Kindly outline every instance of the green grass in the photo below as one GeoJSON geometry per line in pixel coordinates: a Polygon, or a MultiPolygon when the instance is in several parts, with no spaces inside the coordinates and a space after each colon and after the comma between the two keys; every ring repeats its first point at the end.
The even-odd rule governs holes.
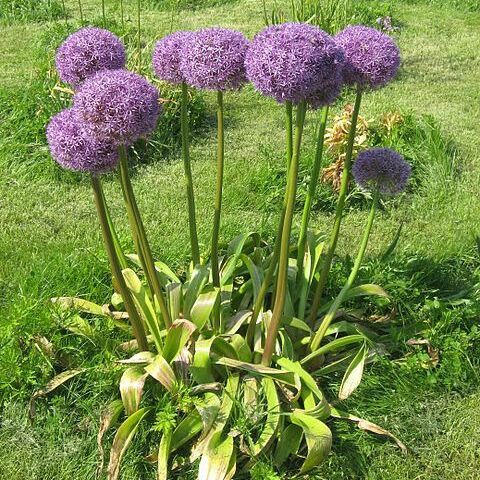
{"type": "MultiPolygon", "coordinates": [[[[480,103],[471,100],[480,97],[480,63],[477,50],[480,39],[480,15],[458,7],[423,2],[393,2],[393,18],[401,27],[398,37],[404,60],[400,79],[385,89],[365,96],[364,116],[377,119],[388,110],[397,110],[413,119],[412,142],[404,141],[419,166],[419,187],[378,217],[369,253],[373,260],[363,272],[391,291],[399,306],[398,322],[392,328],[399,341],[393,354],[402,361],[377,365],[370,369],[364,386],[348,407],[398,433],[416,452],[406,459],[390,444],[345,426],[336,427],[343,438],[336,441],[335,452],[315,478],[413,479],[476,478],[479,399],[477,388],[478,334],[473,328],[479,312],[469,303],[478,298],[478,292],[469,292],[463,305],[435,304],[435,297],[443,298],[480,282],[473,235],[479,234],[480,204],[477,200],[480,171],[478,150],[480,103]],[[425,352],[404,346],[408,334],[428,337],[442,351],[440,368],[425,368],[425,352]],[[387,248],[401,220],[405,226],[392,263],[376,267],[375,257],[387,248]],[[440,128],[420,130],[430,114],[440,128]]],[[[0,479],[92,479],[96,458],[94,437],[100,408],[116,391],[108,369],[112,349],[107,328],[94,345],[73,337],[57,325],[48,302],[51,296],[80,295],[100,302],[109,300],[110,280],[88,184],[82,177],[61,172],[49,158],[42,129],[50,113],[58,110],[66,100],[51,97],[49,89],[54,83],[51,48],[42,50],[47,30],[52,38],[52,24],[14,22],[1,28],[0,42],[0,306],[0,397],[4,404],[0,432],[0,479]],[[56,371],[81,365],[89,366],[93,355],[104,359],[105,371],[93,371],[53,397],[49,405],[40,400],[37,426],[25,427],[24,403],[29,394],[56,371]],[[45,358],[34,345],[39,334],[53,342],[57,353],[54,360],[45,358]]],[[[283,115],[276,105],[249,88],[227,95],[225,206],[222,237],[226,241],[241,231],[258,230],[267,237],[274,235],[283,168],[283,115]]],[[[175,149],[166,159],[155,149],[151,159],[136,166],[133,182],[156,255],[177,268],[183,269],[188,255],[187,217],[180,180],[183,170],[175,149]]],[[[148,62],[154,41],[173,29],[218,25],[241,29],[250,37],[264,25],[261,1],[240,0],[198,10],[164,11],[153,7],[143,13],[144,62],[148,62]]],[[[215,145],[212,137],[214,98],[205,93],[204,118],[192,145],[201,245],[207,251],[212,219],[215,145]]],[[[340,252],[350,252],[366,217],[360,201],[346,219],[340,252]]],[[[123,244],[131,248],[118,184],[113,177],[107,177],[106,192],[113,205],[123,244]]],[[[135,466],[141,448],[130,453],[123,479],[152,478],[152,469],[142,464],[135,466]]],[[[313,223],[324,230],[331,222],[328,202],[318,205],[313,223]]],[[[312,155],[315,116],[309,115],[303,173],[312,155]]],[[[99,1],[83,0],[86,22],[98,21],[99,1]]],[[[136,1],[125,0],[127,28],[134,32],[136,1]]],[[[66,1],[72,29],[78,25],[77,1],[66,1]]],[[[110,19],[119,2],[106,2],[110,19]]],[[[136,63],[132,47],[129,62],[136,63]]]]}

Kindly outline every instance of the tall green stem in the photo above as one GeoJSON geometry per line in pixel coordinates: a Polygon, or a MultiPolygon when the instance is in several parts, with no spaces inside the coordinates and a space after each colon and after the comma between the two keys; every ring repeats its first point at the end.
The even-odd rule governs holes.
{"type": "Polygon", "coordinates": [[[124,17],[124,7],[123,0],[120,0],[120,6],[121,20],[122,30],[123,32],[125,28],[124,17]]]}
{"type": "Polygon", "coordinates": [[[100,180],[97,176],[92,175],[91,179],[96,207],[98,216],[101,226],[103,238],[113,275],[115,279],[121,295],[132,326],[133,332],[138,344],[140,351],[148,351],[148,344],[143,323],[139,315],[132,297],[127,287],[122,273],[122,269],[117,257],[113,240],[111,233],[105,208],[105,201],[100,180]]]}
{"type": "Polygon", "coordinates": [[[302,217],[301,226],[298,242],[297,255],[297,283],[298,285],[303,274],[303,268],[305,252],[307,234],[312,205],[315,195],[323,158],[323,152],[325,133],[329,108],[326,105],[321,111],[320,122],[318,128],[318,135],[317,140],[316,153],[313,167],[309,186],[305,201],[302,217]]]}
{"type": "Polygon", "coordinates": [[[182,83],[181,121],[182,147],[182,153],[184,165],[187,197],[188,205],[189,220],[190,240],[192,253],[192,257],[194,265],[200,264],[200,256],[197,231],[196,219],[195,199],[189,149],[189,134],[188,111],[188,87],[186,83],[182,83]]]}
{"type": "Polygon", "coordinates": [[[80,17],[80,21],[83,26],[84,20],[83,14],[82,1],[80,0],[78,0],[79,9],[80,17]]]}
{"type": "Polygon", "coordinates": [[[105,28],[106,26],[106,21],[105,4],[105,0],[102,0],[102,10],[103,24],[105,28]]]}
{"type": "Polygon", "coordinates": [[[287,101],[285,105],[286,109],[286,157],[287,173],[290,166],[293,149],[293,106],[291,101],[287,101]]]}
{"type": "Polygon", "coordinates": [[[104,207],[108,225],[111,233],[112,239],[118,260],[120,264],[122,270],[129,267],[126,258],[121,247],[114,225],[106,202],[105,197],[102,189],[102,196],[104,200],[104,207]]]}
{"type": "Polygon", "coordinates": [[[346,155],[339,194],[336,208],[334,224],[331,234],[328,250],[325,258],[323,262],[319,280],[317,286],[312,304],[310,316],[310,323],[312,327],[315,323],[320,305],[321,300],[337,245],[348,188],[351,172],[351,167],[356,130],[362,95],[362,91],[358,88],[354,106],[348,140],[346,155]]]}
{"type": "Polygon", "coordinates": [[[283,315],[287,291],[289,251],[291,231],[295,204],[300,153],[303,130],[306,112],[306,104],[303,102],[297,106],[295,140],[292,158],[288,174],[287,189],[287,198],[285,206],[285,214],[281,240],[275,301],[271,321],[267,333],[262,360],[263,365],[270,365],[273,354],[278,333],[283,315]]]}
{"type": "Polygon", "coordinates": [[[224,165],[224,115],[223,92],[219,91],[217,93],[217,144],[217,173],[216,184],[215,207],[213,231],[212,236],[211,257],[211,261],[213,284],[216,287],[220,287],[220,282],[218,258],[218,251],[219,235],[221,216],[223,183],[224,165]]]}
{"type": "Polygon", "coordinates": [[[137,0],[137,43],[138,65],[138,72],[141,73],[141,59],[142,55],[141,38],[141,0],[137,0]]]}
{"type": "Polygon", "coordinates": [[[320,345],[330,325],[349,290],[351,289],[356,278],[364,257],[369,238],[373,224],[374,218],[378,203],[379,194],[375,193],[370,212],[364,232],[359,250],[352,270],[344,286],[334,301],[311,342],[310,348],[313,353],[320,345]]]}
{"type": "Polygon", "coordinates": [[[152,291],[156,297],[166,328],[170,327],[171,323],[170,317],[154,262],[150,246],[146,234],[136,200],[128,171],[128,161],[127,150],[125,146],[120,146],[120,173],[122,189],[133,239],[143,268],[152,291]]]}

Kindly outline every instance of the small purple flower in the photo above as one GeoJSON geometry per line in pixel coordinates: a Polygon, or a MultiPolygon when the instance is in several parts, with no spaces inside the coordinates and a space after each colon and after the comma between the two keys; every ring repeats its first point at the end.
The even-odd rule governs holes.
{"type": "MultiPolygon", "coordinates": [[[[266,28],[255,37],[247,54],[246,61],[247,75],[257,89],[263,94],[274,98],[281,103],[288,101],[295,103],[321,95],[325,90],[331,92],[339,88],[344,60],[344,56],[342,50],[327,33],[312,25],[301,23],[286,23],[279,25],[274,25],[266,28]]],[[[330,92],[325,98],[332,96],[330,92]]]]}
{"type": "Polygon", "coordinates": [[[189,31],[177,31],[163,38],[156,43],[152,61],[155,74],[157,77],[168,82],[176,84],[184,82],[185,80],[184,76],[180,69],[181,52],[183,48],[187,48],[195,34],[189,31]]]}
{"type": "Polygon", "coordinates": [[[394,195],[400,193],[405,189],[411,174],[411,167],[398,152],[387,148],[374,148],[360,152],[353,166],[352,171],[356,183],[365,189],[370,190],[378,190],[381,194],[394,195]]]}
{"type": "Polygon", "coordinates": [[[126,61],[126,56],[125,49],[119,38],[109,31],[92,27],[87,27],[79,30],[68,37],[62,44],[57,51],[56,58],[56,66],[61,80],[71,84],[77,86],[97,71],[124,68],[126,61]]]}
{"type": "Polygon", "coordinates": [[[181,71],[187,83],[197,88],[210,90],[221,91],[240,88],[246,81],[245,67],[244,62],[249,43],[242,33],[234,30],[219,28],[207,28],[194,33],[182,49],[180,64],[181,71]]]}
{"type": "Polygon", "coordinates": [[[360,26],[349,26],[341,32],[335,37],[335,41],[344,49],[346,60],[343,74],[345,83],[349,85],[358,85],[361,89],[370,88],[375,89],[383,86],[395,77],[400,65],[400,52],[396,44],[388,35],[370,27],[360,26]]]}
{"type": "Polygon", "coordinates": [[[161,110],[158,90],[140,75],[124,70],[110,70],[100,72],[86,80],[74,96],[74,105],[89,134],[98,139],[116,142],[120,144],[131,144],[140,138],[146,136],[154,130],[161,110]]]}
{"type": "Polygon", "coordinates": [[[109,171],[116,167],[119,159],[117,147],[111,143],[101,142],[97,141],[86,135],[81,122],[78,118],[74,109],[69,108],[52,117],[47,127],[46,135],[52,157],[63,167],[67,169],[85,172],[96,173],[101,173],[109,171]]]}

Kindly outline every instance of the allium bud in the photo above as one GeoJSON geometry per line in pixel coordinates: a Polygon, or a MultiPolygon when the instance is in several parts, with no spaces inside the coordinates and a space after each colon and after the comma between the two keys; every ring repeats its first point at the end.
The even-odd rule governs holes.
{"type": "Polygon", "coordinates": [[[194,33],[190,40],[185,43],[181,54],[180,67],[187,83],[195,87],[202,89],[221,91],[240,88],[247,81],[245,71],[245,57],[249,43],[241,32],[222,28],[207,28],[194,33]]]}
{"type": "Polygon", "coordinates": [[[411,167],[398,152],[387,148],[374,148],[364,151],[359,154],[353,166],[352,171],[354,177],[357,184],[368,190],[378,190],[381,194],[394,195],[400,193],[405,189],[411,174],[411,167]]]}
{"type": "Polygon", "coordinates": [[[345,83],[349,85],[358,85],[361,89],[370,88],[374,89],[385,85],[396,76],[400,63],[400,53],[398,48],[394,41],[387,35],[375,29],[363,26],[349,26],[341,32],[335,37],[335,41],[344,49],[346,62],[343,73],[345,83]]]}
{"type": "Polygon", "coordinates": [[[114,169],[117,164],[119,159],[117,147],[111,143],[97,141],[85,133],[83,126],[74,109],[70,108],[63,111],[53,117],[48,124],[46,133],[48,143],[52,157],[64,168],[72,170],[94,173],[102,173],[114,169]]]}
{"type": "Polygon", "coordinates": [[[274,25],[266,28],[255,37],[247,53],[246,62],[246,68],[248,77],[259,91],[265,95],[270,96],[282,103],[288,101],[296,103],[318,96],[327,91],[331,92],[339,89],[344,58],[342,50],[327,33],[312,25],[301,23],[286,23],[279,25],[274,25]]]}
{"type": "Polygon", "coordinates": [[[59,48],[56,55],[56,66],[61,80],[76,86],[80,84],[90,76],[102,70],[107,70],[123,68],[125,66],[126,58],[125,48],[119,38],[109,31],[92,27],[87,27],[79,30],[68,37],[59,48]]]}
{"type": "Polygon", "coordinates": [[[155,74],[158,78],[174,84],[185,82],[184,76],[180,69],[181,52],[183,48],[188,48],[195,34],[189,31],[177,31],[163,38],[156,43],[152,61],[155,74]]]}
{"type": "Polygon", "coordinates": [[[100,140],[105,140],[128,145],[149,134],[155,129],[160,112],[159,95],[158,90],[143,77],[137,74],[124,70],[111,70],[100,72],[86,80],[74,96],[74,105],[89,134],[100,140]]]}

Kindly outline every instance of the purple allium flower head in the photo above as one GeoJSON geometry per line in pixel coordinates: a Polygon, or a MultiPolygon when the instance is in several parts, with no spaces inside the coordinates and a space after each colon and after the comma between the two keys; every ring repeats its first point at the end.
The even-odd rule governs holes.
{"type": "Polygon", "coordinates": [[[125,66],[126,58],[125,48],[119,38],[109,31],[92,27],[87,27],[79,30],[68,37],[59,48],[56,55],[56,66],[62,81],[77,86],[90,76],[98,71],[123,68],[125,66]]]}
{"type": "Polygon", "coordinates": [[[106,142],[100,142],[85,134],[81,123],[76,114],[75,109],[69,108],[52,117],[48,125],[46,134],[51,154],[54,159],[63,167],[72,170],[95,173],[102,173],[114,169],[119,161],[118,149],[114,144],[106,142]]]}
{"type": "Polygon", "coordinates": [[[311,108],[316,109],[329,105],[333,104],[339,96],[341,92],[342,82],[340,81],[333,81],[331,84],[327,83],[319,90],[310,94],[307,98],[307,103],[311,108]]]}
{"type": "Polygon", "coordinates": [[[249,43],[242,33],[234,30],[219,28],[207,28],[194,33],[182,49],[180,67],[187,83],[195,87],[202,89],[221,91],[240,88],[246,82],[245,65],[245,57],[249,43]]]}
{"type": "Polygon", "coordinates": [[[188,48],[195,34],[189,31],[178,31],[166,36],[156,43],[152,61],[155,74],[158,78],[175,84],[185,82],[184,76],[180,69],[181,52],[183,48],[188,48]]]}
{"type": "Polygon", "coordinates": [[[398,48],[394,41],[387,35],[375,29],[363,26],[349,26],[341,32],[335,37],[335,41],[344,49],[346,60],[343,74],[345,83],[349,85],[358,85],[361,89],[370,88],[378,88],[386,84],[395,77],[400,65],[400,53],[398,48]]]}
{"type": "Polygon", "coordinates": [[[247,53],[246,62],[247,76],[261,93],[274,98],[279,102],[289,101],[297,103],[326,91],[332,92],[341,81],[341,73],[344,62],[344,56],[342,50],[327,33],[312,25],[301,23],[287,23],[279,25],[274,25],[266,28],[255,37],[247,53]]]}
{"type": "Polygon", "coordinates": [[[161,110],[158,90],[143,77],[137,74],[124,70],[110,70],[100,72],[86,80],[74,96],[74,105],[89,134],[100,140],[106,140],[124,144],[130,144],[152,132],[155,128],[161,110]]]}
{"type": "Polygon", "coordinates": [[[411,167],[398,152],[387,148],[373,148],[360,152],[352,168],[352,172],[356,182],[363,188],[377,190],[383,194],[392,195],[396,195],[404,190],[411,174],[411,167]]]}

